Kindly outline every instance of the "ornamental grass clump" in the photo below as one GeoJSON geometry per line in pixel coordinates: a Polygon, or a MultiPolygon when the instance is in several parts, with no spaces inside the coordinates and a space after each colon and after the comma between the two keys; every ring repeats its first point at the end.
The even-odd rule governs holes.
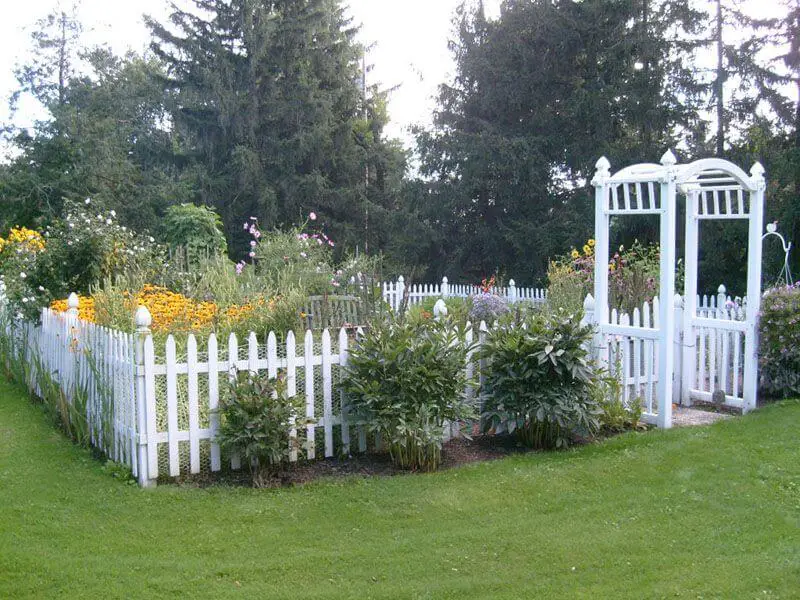
{"type": "Polygon", "coordinates": [[[481,353],[489,365],[485,373],[485,411],[482,416],[485,430],[500,433],[508,432],[516,435],[521,444],[529,447],[546,449],[567,447],[578,437],[592,437],[598,430],[601,411],[595,389],[597,378],[589,359],[586,343],[590,338],[591,330],[581,325],[576,317],[559,312],[552,314],[541,314],[528,318],[524,323],[512,323],[490,331],[481,353]]]}
{"type": "Polygon", "coordinates": [[[773,288],[767,291],[762,300],[761,312],[759,316],[759,339],[760,385],[763,391],[774,397],[787,397],[800,395],[800,283],[790,286],[773,288]]]}
{"type": "Polygon", "coordinates": [[[401,468],[428,471],[434,470],[440,465],[445,423],[474,417],[473,411],[468,402],[466,391],[472,382],[467,379],[464,367],[468,348],[464,341],[463,331],[446,324],[430,321],[413,324],[406,322],[389,321],[371,326],[352,350],[342,387],[346,395],[346,405],[350,420],[381,436],[386,443],[393,463],[401,468]]]}

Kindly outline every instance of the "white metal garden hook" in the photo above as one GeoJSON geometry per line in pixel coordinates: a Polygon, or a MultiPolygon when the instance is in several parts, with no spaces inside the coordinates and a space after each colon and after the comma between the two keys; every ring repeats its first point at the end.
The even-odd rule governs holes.
{"type": "Polygon", "coordinates": [[[777,232],[777,221],[766,225],[766,233],[762,236],[762,240],[771,235],[777,236],[781,241],[785,257],[784,260],[784,265],[778,279],[779,282],[782,276],[785,278],[786,284],[788,287],[794,283],[790,272],[789,259],[790,253],[792,246],[792,242],[787,242],[783,236],[777,232]]]}

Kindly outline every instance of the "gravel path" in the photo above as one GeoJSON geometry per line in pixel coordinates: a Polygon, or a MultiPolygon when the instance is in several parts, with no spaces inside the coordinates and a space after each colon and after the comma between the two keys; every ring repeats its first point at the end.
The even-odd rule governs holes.
{"type": "Polygon", "coordinates": [[[699,425],[705,425],[710,424],[719,420],[731,418],[733,415],[726,413],[715,412],[689,407],[677,406],[673,406],[673,411],[672,415],[673,421],[673,426],[677,427],[699,425]]]}

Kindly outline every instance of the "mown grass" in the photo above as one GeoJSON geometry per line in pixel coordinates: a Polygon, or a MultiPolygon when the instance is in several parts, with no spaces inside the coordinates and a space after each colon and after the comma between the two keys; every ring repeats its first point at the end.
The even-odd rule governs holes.
{"type": "Polygon", "coordinates": [[[430,475],[324,481],[293,489],[269,490],[220,487],[201,489],[167,486],[145,491],[113,479],[98,461],[63,438],[17,388],[0,381],[0,597],[19,598],[292,598],[791,598],[800,596],[800,401],[791,401],[712,427],[624,435],[596,445],[559,453],[522,455],[430,475]]]}

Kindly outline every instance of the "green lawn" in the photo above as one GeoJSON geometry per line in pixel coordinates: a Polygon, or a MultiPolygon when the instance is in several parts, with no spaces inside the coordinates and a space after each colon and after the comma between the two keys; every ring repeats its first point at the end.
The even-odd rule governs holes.
{"type": "Polygon", "coordinates": [[[164,486],[148,491],[120,483],[103,471],[101,464],[54,431],[35,407],[13,386],[0,381],[0,598],[170,598],[178,596],[228,598],[800,598],[800,401],[770,407],[744,418],[701,428],[633,434],[569,452],[520,456],[431,475],[329,481],[281,491],[226,488],[196,489],[164,486]]]}

